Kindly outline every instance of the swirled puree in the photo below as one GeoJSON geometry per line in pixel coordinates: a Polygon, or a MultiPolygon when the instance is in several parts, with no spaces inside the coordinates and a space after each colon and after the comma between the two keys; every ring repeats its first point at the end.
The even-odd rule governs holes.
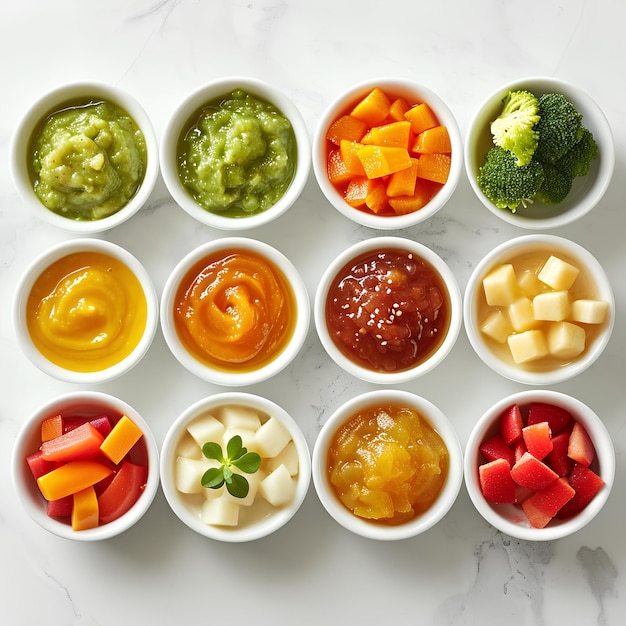
{"type": "Polygon", "coordinates": [[[284,275],[272,262],[255,252],[234,249],[219,251],[202,259],[185,275],[177,291],[174,306],[174,323],[180,339],[192,355],[205,364],[226,371],[244,372],[259,369],[279,355],[288,343],[293,333],[296,307],[293,292],[284,275]]]}
{"type": "Polygon", "coordinates": [[[80,372],[94,372],[103,370],[120,362],[132,352],[139,342],[144,332],[147,318],[147,301],[139,280],[125,264],[111,256],[97,252],[77,252],[64,257],[51,264],[36,280],[29,295],[26,312],[28,329],[34,345],[49,361],[68,370],[80,372]]]}

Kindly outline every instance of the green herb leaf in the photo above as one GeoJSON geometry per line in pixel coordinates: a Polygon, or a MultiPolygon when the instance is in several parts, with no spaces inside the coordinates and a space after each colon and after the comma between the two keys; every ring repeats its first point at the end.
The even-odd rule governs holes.
{"type": "Polygon", "coordinates": [[[228,441],[226,450],[227,454],[227,459],[231,461],[237,459],[248,451],[243,447],[242,443],[242,439],[240,435],[235,435],[228,441]]]}
{"type": "Polygon", "coordinates": [[[208,442],[203,445],[202,450],[203,454],[206,458],[219,461],[222,463],[226,462],[222,454],[222,450],[220,445],[214,442],[208,442]]]}
{"type": "Polygon", "coordinates": [[[224,479],[224,481],[228,484],[230,483],[233,475],[233,473],[229,466],[224,466],[222,467],[222,471],[224,479]]]}
{"type": "Polygon", "coordinates": [[[202,486],[206,488],[217,489],[221,487],[225,482],[223,470],[224,468],[223,466],[219,468],[209,468],[203,475],[201,481],[202,486]]]}
{"type": "Polygon", "coordinates": [[[245,498],[249,491],[249,484],[245,477],[239,474],[233,473],[230,482],[226,484],[226,488],[231,495],[238,498],[245,498]]]}
{"type": "Polygon", "coordinates": [[[238,459],[231,463],[241,471],[245,473],[252,474],[259,470],[261,462],[261,456],[253,452],[246,453],[238,459]]]}

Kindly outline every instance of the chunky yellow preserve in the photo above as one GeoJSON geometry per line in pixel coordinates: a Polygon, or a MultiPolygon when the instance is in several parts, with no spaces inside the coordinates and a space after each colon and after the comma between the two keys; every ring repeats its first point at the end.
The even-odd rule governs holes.
{"type": "Polygon", "coordinates": [[[374,522],[395,525],[405,522],[427,510],[437,498],[447,476],[449,461],[447,448],[441,437],[423,417],[413,409],[400,406],[378,406],[360,411],[339,429],[329,451],[328,466],[329,479],[342,503],[356,515],[374,522]]]}
{"type": "Polygon", "coordinates": [[[144,332],[147,318],[147,301],[139,280],[125,264],[109,255],[91,251],[70,254],[51,264],[38,278],[32,288],[27,303],[27,321],[29,333],[37,349],[51,362],[66,369],[79,372],[94,372],[103,370],[118,363],[128,356],[138,344],[144,332]]]}

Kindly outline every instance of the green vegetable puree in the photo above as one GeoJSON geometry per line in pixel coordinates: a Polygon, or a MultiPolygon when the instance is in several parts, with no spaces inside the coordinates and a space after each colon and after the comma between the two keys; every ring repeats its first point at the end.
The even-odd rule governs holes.
{"type": "Polygon", "coordinates": [[[195,201],[206,210],[232,217],[240,217],[262,212],[274,205],[284,194],[294,176],[297,155],[295,135],[289,120],[271,104],[238,89],[225,96],[208,103],[193,115],[178,146],[178,173],[183,184],[195,201]]]}
{"type": "Polygon", "coordinates": [[[33,182],[35,193],[47,208],[67,218],[84,221],[98,220],[113,214],[123,208],[136,193],[144,178],[147,161],[147,152],[143,133],[126,111],[106,101],[67,106],[50,114],[33,137],[31,146],[33,182]]]}

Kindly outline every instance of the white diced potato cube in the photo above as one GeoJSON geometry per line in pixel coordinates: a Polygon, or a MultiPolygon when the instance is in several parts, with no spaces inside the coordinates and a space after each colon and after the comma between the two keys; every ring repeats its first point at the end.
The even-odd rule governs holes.
{"type": "Polygon", "coordinates": [[[503,264],[490,272],[483,280],[483,287],[487,304],[490,306],[507,306],[513,302],[518,296],[518,288],[514,269],[511,264],[503,264]]]}
{"type": "Polygon", "coordinates": [[[257,452],[256,447],[255,436],[256,432],[254,430],[243,428],[229,428],[224,432],[222,440],[222,449],[225,455],[228,442],[233,437],[237,435],[241,437],[243,446],[250,452],[257,452]]]}
{"type": "Polygon", "coordinates": [[[481,332],[490,337],[497,342],[503,344],[505,343],[509,335],[514,331],[508,315],[499,309],[495,309],[485,318],[480,327],[481,332]]]}
{"type": "Polygon", "coordinates": [[[609,309],[609,305],[608,301],[588,299],[580,299],[573,302],[571,308],[571,314],[570,319],[577,322],[589,324],[600,324],[604,322],[608,315],[609,309]]]}
{"type": "Polygon", "coordinates": [[[248,482],[249,486],[249,492],[245,498],[238,498],[231,495],[224,487],[224,498],[233,500],[240,506],[248,506],[252,505],[257,495],[261,481],[265,478],[266,473],[259,469],[256,473],[250,474],[242,473],[248,482]]]}
{"type": "Polygon", "coordinates": [[[268,472],[272,472],[281,464],[285,466],[291,476],[297,475],[299,468],[299,460],[296,446],[293,440],[289,442],[277,456],[267,459],[265,466],[268,472]]]}
{"type": "Polygon", "coordinates": [[[532,300],[538,294],[545,292],[549,289],[546,284],[540,281],[535,271],[531,269],[525,269],[518,278],[518,286],[523,294],[532,300]]]}
{"type": "Polygon", "coordinates": [[[255,431],[261,426],[261,420],[259,414],[255,409],[249,407],[233,405],[228,405],[221,408],[218,416],[226,429],[243,429],[255,431]]]}
{"type": "Polygon", "coordinates": [[[570,359],[579,355],[584,351],[586,335],[584,329],[576,324],[568,322],[557,322],[550,325],[547,335],[549,353],[562,359],[570,359]]]}
{"type": "Polygon", "coordinates": [[[262,457],[274,457],[282,451],[292,438],[286,427],[275,417],[270,417],[266,422],[259,427],[254,436],[256,449],[262,457]]]}
{"type": "Polygon", "coordinates": [[[510,335],[507,341],[512,356],[515,363],[523,363],[535,360],[543,357],[548,354],[548,348],[546,340],[542,331],[537,329],[533,329],[521,333],[510,335]]]}
{"type": "Polygon", "coordinates": [[[201,480],[204,473],[211,467],[216,465],[215,462],[205,458],[197,459],[192,459],[180,456],[176,458],[175,471],[175,484],[178,491],[189,494],[197,493],[201,493],[202,489],[201,480]]]}
{"type": "Polygon", "coordinates": [[[178,456],[180,456],[192,459],[197,459],[202,458],[202,452],[201,448],[196,441],[192,438],[190,434],[186,432],[181,438],[176,447],[176,452],[178,456]]]}
{"type": "Polygon", "coordinates": [[[537,322],[534,315],[533,306],[532,302],[529,298],[521,297],[508,306],[508,315],[512,326],[515,332],[523,332],[537,327],[537,322]]]}
{"type": "Polygon", "coordinates": [[[533,300],[533,306],[534,316],[536,320],[557,321],[561,321],[565,319],[569,316],[571,307],[568,291],[562,290],[560,291],[553,291],[537,295],[533,300]]]}
{"type": "Polygon", "coordinates": [[[219,442],[224,432],[224,425],[212,415],[206,415],[193,421],[187,428],[188,433],[192,436],[200,448],[207,442],[219,442]]]}
{"type": "Polygon", "coordinates": [[[264,478],[260,484],[259,492],[268,502],[274,506],[281,506],[287,503],[293,498],[295,491],[295,482],[284,465],[281,465],[264,478]]]}
{"type": "Polygon", "coordinates": [[[551,255],[538,273],[538,279],[556,291],[570,289],[579,274],[579,269],[567,262],[553,255],[551,255]]]}
{"type": "Polygon", "coordinates": [[[239,518],[239,505],[235,502],[224,497],[220,497],[203,501],[201,513],[201,519],[203,523],[216,526],[227,526],[232,527],[237,526],[239,518]]]}

